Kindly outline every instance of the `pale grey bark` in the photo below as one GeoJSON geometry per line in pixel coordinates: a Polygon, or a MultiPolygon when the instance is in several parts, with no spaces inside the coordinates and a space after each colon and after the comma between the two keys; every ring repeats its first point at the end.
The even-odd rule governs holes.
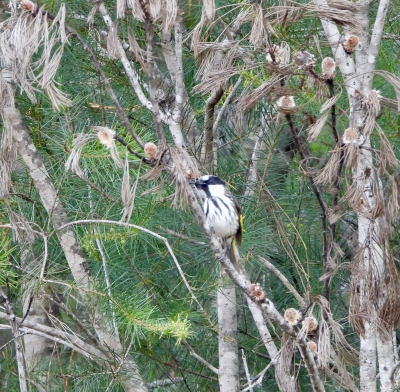
{"type": "Polygon", "coordinates": [[[254,189],[257,183],[257,179],[259,164],[258,166],[260,154],[262,150],[261,148],[263,144],[263,138],[265,130],[263,124],[260,130],[256,139],[250,159],[251,163],[248,174],[246,184],[246,188],[244,194],[245,197],[250,197],[254,195],[254,189]]]}
{"type": "Polygon", "coordinates": [[[222,283],[224,284],[218,289],[217,294],[218,325],[221,333],[218,337],[219,371],[218,375],[220,392],[239,392],[240,389],[239,378],[238,344],[237,337],[237,319],[236,294],[235,285],[222,283]]]}
{"type": "Polygon", "coordinates": [[[182,52],[182,41],[183,27],[178,21],[175,25],[175,46],[172,45],[170,33],[164,33],[161,45],[163,56],[171,79],[175,86],[175,105],[171,114],[169,124],[170,131],[176,146],[183,147],[185,144],[181,128],[182,113],[183,107],[185,107],[187,119],[184,123],[183,126],[186,131],[188,142],[192,149],[196,149],[197,147],[199,132],[196,118],[189,101],[188,93],[184,84],[183,75],[182,52]]]}
{"type": "Polygon", "coordinates": [[[278,350],[274,341],[265,322],[264,317],[260,309],[250,298],[246,296],[246,300],[249,307],[249,309],[252,314],[253,319],[256,326],[260,335],[260,337],[268,353],[271,358],[277,358],[278,350]]]}
{"type": "Polygon", "coordinates": [[[0,290],[0,298],[2,305],[6,311],[6,313],[2,313],[3,315],[3,319],[9,321],[13,334],[16,354],[16,358],[18,369],[18,376],[19,380],[20,392],[28,392],[27,385],[25,366],[23,348],[22,340],[18,328],[18,320],[14,314],[10,304],[7,297],[1,287],[0,290]]]}
{"type": "MultiPolygon", "coordinates": [[[[26,367],[28,374],[35,370],[40,363],[45,359],[52,350],[53,344],[48,340],[38,336],[25,334],[23,337],[24,345],[24,351],[26,367]]],[[[23,314],[25,315],[29,308],[29,312],[25,320],[27,320],[45,325],[50,325],[46,312],[44,308],[45,305],[43,300],[39,298],[37,294],[28,289],[25,290],[22,288],[23,293],[25,297],[23,305],[23,314]],[[31,295],[33,296],[32,301],[31,300],[31,295]]],[[[39,378],[42,382],[45,381],[40,374],[39,378]]]]}
{"type": "Polygon", "coordinates": [[[389,334],[377,333],[377,351],[379,367],[380,392],[389,392],[393,391],[393,387],[391,379],[391,375],[394,364],[393,342],[392,338],[389,334]]]}
{"type": "Polygon", "coordinates": [[[365,331],[364,337],[360,340],[360,353],[359,357],[360,365],[360,392],[367,391],[373,392],[376,391],[376,331],[374,327],[369,323],[365,323],[364,327],[365,331]]]}
{"type": "MultiPolygon", "coordinates": [[[[183,44],[182,41],[183,29],[183,25],[176,21],[174,28],[175,36],[175,62],[173,75],[173,79],[175,83],[175,104],[172,115],[172,121],[179,124],[182,118],[182,114],[183,104],[188,102],[188,98],[186,90],[184,83],[184,79],[182,57],[183,44]]],[[[184,144],[176,144],[180,147],[184,147],[184,144]]]]}
{"type": "MultiPolygon", "coordinates": [[[[209,96],[206,101],[204,123],[203,140],[201,152],[201,162],[203,162],[207,171],[211,173],[217,166],[217,149],[213,148],[218,136],[218,129],[214,129],[215,120],[214,118],[216,107],[223,94],[224,90],[221,85],[216,88],[212,89],[210,96],[209,96]]],[[[230,38],[226,38],[220,43],[218,50],[216,50],[212,60],[211,70],[218,70],[223,62],[226,52],[230,46],[230,38]]]]}

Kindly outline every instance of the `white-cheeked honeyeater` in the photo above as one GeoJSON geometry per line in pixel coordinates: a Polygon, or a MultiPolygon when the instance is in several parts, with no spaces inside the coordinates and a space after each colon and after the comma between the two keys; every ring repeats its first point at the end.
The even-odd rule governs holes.
{"type": "Polygon", "coordinates": [[[235,248],[234,239],[239,246],[242,242],[243,218],[240,208],[235,197],[232,195],[225,182],[218,177],[211,175],[205,175],[196,180],[190,181],[190,183],[196,185],[197,188],[205,192],[205,196],[203,210],[210,227],[221,242],[221,246],[225,249],[230,260],[237,270],[239,270],[239,265],[235,248]]]}

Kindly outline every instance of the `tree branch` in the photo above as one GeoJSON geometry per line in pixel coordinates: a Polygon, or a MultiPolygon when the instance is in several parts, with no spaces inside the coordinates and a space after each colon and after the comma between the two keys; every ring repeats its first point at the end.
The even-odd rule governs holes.
{"type": "Polygon", "coordinates": [[[182,340],[182,344],[189,350],[190,355],[197,359],[197,360],[205,366],[214,373],[218,375],[219,372],[217,368],[216,368],[208,362],[205,359],[198,355],[186,340],[182,340]]]}
{"type": "Polygon", "coordinates": [[[4,319],[9,321],[13,333],[16,353],[16,357],[18,369],[19,384],[20,388],[20,392],[28,392],[27,386],[24,360],[23,347],[21,337],[19,333],[17,324],[18,318],[14,314],[12,310],[11,306],[6,295],[0,286],[0,298],[1,302],[5,309],[6,313],[0,312],[0,318],[4,319]]]}
{"type": "Polygon", "coordinates": [[[283,284],[290,292],[296,299],[297,301],[301,307],[305,305],[305,301],[294,287],[285,276],[281,273],[279,269],[274,266],[274,265],[264,258],[260,256],[256,255],[256,259],[260,261],[266,268],[272,272],[280,279],[283,284]]]}
{"type": "MultiPolygon", "coordinates": [[[[140,85],[138,76],[132,67],[120,42],[118,36],[114,43],[118,46],[116,48],[122,64],[128,77],[129,81],[137,96],[142,105],[150,111],[154,110],[152,109],[152,103],[148,100],[143,91],[140,85]]],[[[102,1],[100,1],[99,11],[103,19],[109,30],[109,32],[117,28],[114,24],[109,14],[107,9],[102,1]]]]}
{"type": "Polygon", "coordinates": [[[206,167],[209,172],[213,172],[214,150],[215,136],[213,131],[214,117],[215,107],[223,95],[224,91],[221,86],[211,93],[211,96],[206,100],[205,117],[205,127],[204,132],[205,136],[204,140],[205,146],[205,151],[204,162],[206,167]]]}

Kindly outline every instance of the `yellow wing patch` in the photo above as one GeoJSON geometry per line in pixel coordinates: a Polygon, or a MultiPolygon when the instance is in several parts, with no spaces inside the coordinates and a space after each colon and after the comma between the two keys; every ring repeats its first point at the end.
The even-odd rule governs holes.
{"type": "Polygon", "coordinates": [[[242,232],[246,231],[244,229],[244,222],[243,224],[244,216],[241,214],[239,214],[239,224],[242,232]]]}

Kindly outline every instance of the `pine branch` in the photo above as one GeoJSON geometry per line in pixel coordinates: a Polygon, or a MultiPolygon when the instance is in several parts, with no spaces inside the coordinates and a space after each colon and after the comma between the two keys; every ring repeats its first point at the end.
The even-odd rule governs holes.
{"type": "MultiPolygon", "coordinates": [[[[66,32],[76,39],[81,45],[95,67],[101,79],[104,84],[109,95],[115,106],[118,115],[122,124],[128,131],[143,150],[144,146],[144,143],[141,139],[136,133],[131,125],[129,120],[124,111],[114,91],[112,88],[108,77],[105,73],[100,63],[94,53],[89,46],[77,32],[69,26],[65,26],[66,32]]],[[[55,19],[54,15],[45,12],[44,14],[49,20],[54,21],[55,19]]]]}
{"type": "Polygon", "coordinates": [[[184,283],[192,298],[196,303],[204,316],[212,328],[219,333],[218,329],[196,297],[193,290],[189,284],[172,249],[169,243],[168,239],[154,232],[143,227],[131,224],[118,221],[93,219],[91,220],[79,220],[67,223],[62,226],[57,228],[51,235],[55,232],[63,231],[69,227],[72,226],[84,224],[100,224],[117,225],[136,229],[144,232],[151,235],[160,240],[163,241],[177,268],[184,283]]]}

